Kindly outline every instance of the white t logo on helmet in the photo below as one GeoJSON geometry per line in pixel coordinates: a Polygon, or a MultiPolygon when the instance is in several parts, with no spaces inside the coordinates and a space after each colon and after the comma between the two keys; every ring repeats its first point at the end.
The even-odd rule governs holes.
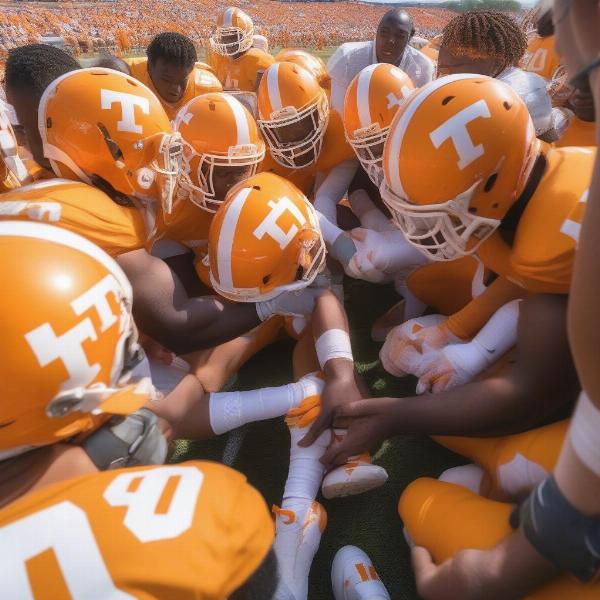
{"type": "Polygon", "coordinates": [[[453,116],[435,130],[430,133],[430,139],[437,150],[446,140],[451,139],[459,157],[458,166],[461,171],[485,153],[483,144],[474,145],[467,129],[467,124],[479,118],[490,118],[491,114],[487,103],[482,99],[467,107],[453,116]]]}
{"type": "Polygon", "coordinates": [[[285,196],[276,201],[269,200],[268,205],[271,209],[267,216],[253,232],[259,240],[263,238],[265,234],[268,235],[277,242],[282,250],[290,243],[298,231],[298,227],[293,224],[286,233],[277,223],[277,221],[285,211],[290,211],[300,226],[304,226],[306,219],[297,207],[289,198],[285,196]]]}
{"type": "Polygon", "coordinates": [[[118,131],[143,134],[143,127],[135,122],[135,106],[139,107],[145,115],[150,113],[149,99],[132,94],[124,93],[111,90],[101,89],[101,108],[104,110],[111,110],[114,103],[120,103],[122,118],[118,121],[117,126],[118,131]]]}

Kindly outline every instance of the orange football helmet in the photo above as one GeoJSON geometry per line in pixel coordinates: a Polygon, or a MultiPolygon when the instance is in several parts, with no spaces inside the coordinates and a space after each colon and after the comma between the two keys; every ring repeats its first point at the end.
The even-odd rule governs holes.
{"type": "Polygon", "coordinates": [[[109,69],[89,68],[70,72],[54,81],[45,91],[40,102],[38,117],[45,156],[49,159],[56,174],[60,177],[80,180],[93,185],[92,175],[100,177],[120,193],[159,201],[167,214],[171,213],[175,184],[179,173],[182,150],[180,135],[173,132],[170,121],[156,96],[144,85],[132,77],[109,69]]]}
{"type": "Polygon", "coordinates": [[[4,191],[16,188],[31,182],[32,180],[25,165],[19,156],[18,151],[18,145],[15,134],[11,125],[8,113],[8,107],[0,98],[0,191],[4,191]]]}
{"type": "Polygon", "coordinates": [[[481,75],[461,74],[440,78],[418,90],[399,108],[390,129],[384,152],[384,167],[385,179],[381,187],[381,194],[397,225],[404,233],[408,241],[433,260],[451,260],[460,256],[474,253],[483,241],[493,233],[525,187],[532,168],[541,150],[527,107],[514,90],[501,81],[481,75]]]}
{"type": "Polygon", "coordinates": [[[0,405],[0,459],[23,452],[31,447],[50,444],[94,427],[93,415],[101,413],[129,414],[148,401],[153,389],[148,377],[135,382],[130,378],[133,367],[143,359],[131,313],[132,295],[130,284],[118,265],[98,247],[77,234],[45,224],[20,221],[2,221],[0,225],[0,259],[10,280],[10,293],[2,294],[2,310],[11,317],[3,319],[0,328],[3,340],[10,352],[6,352],[0,365],[0,381],[2,401],[0,405]]]}
{"type": "Polygon", "coordinates": [[[216,28],[209,40],[211,49],[216,53],[223,56],[233,56],[245,52],[251,48],[253,44],[254,25],[250,16],[240,9],[236,7],[228,7],[218,16],[216,28]]]}
{"type": "Polygon", "coordinates": [[[226,184],[229,188],[242,177],[246,178],[255,174],[265,155],[265,146],[255,121],[249,112],[238,100],[226,93],[212,93],[198,96],[186,104],[179,112],[175,120],[174,127],[182,135],[183,145],[183,166],[179,184],[181,189],[193,203],[210,212],[215,212],[226,196],[220,193],[215,184],[215,178],[222,180],[227,176],[230,183],[226,184]]]}
{"type": "Polygon", "coordinates": [[[330,85],[330,77],[325,64],[322,59],[304,50],[295,48],[283,48],[275,57],[275,62],[290,62],[299,65],[309,71],[315,76],[321,87],[328,89],[330,85]]]}
{"type": "Polygon", "coordinates": [[[373,182],[379,186],[383,179],[383,150],[392,120],[399,106],[415,89],[411,79],[399,68],[390,64],[378,63],[366,67],[354,78],[346,92],[343,117],[346,139],[353,148],[362,166],[373,182]]]}
{"type": "Polygon", "coordinates": [[[325,246],[320,230],[316,211],[303,194],[289,181],[271,173],[258,173],[233,188],[215,215],[210,226],[208,256],[211,282],[215,290],[228,299],[240,302],[254,302],[271,299],[284,292],[304,288],[312,282],[323,267],[326,254],[325,246]]]}
{"type": "Polygon", "coordinates": [[[214,73],[214,72],[208,68],[202,67],[201,68],[197,66],[204,63],[196,63],[196,67],[194,71],[195,91],[197,95],[214,92],[219,92],[223,91],[223,87],[220,81],[214,73]]]}
{"type": "Polygon", "coordinates": [[[319,84],[316,77],[311,72],[296,64],[288,62],[277,62],[267,68],[262,77],[258,91],[259,126],[268,145],[273,159],[282,166],[289,168],[301,168],[316,162],[320,153],[329,117],[329,106],[326,92],[319,84]]]}

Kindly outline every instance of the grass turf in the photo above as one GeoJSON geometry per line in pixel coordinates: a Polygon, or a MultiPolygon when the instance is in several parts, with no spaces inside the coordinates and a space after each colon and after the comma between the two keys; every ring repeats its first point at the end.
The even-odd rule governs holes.
{"type": "MultiPolygon", "coordinates": [[[[309,600],[329,600],[333,598],[330,581],[330,570],[334,554],[344,544],[358,545],[370,555],[393,600],[417,599],[410,563],[410,555],[402,534],[402,525],[397,513],[397,503],[403,489],[412,481],[421,476],[435,476],[448,467],[465,462],[427,438],[405,436],[385,441],[374,455],[374,461],[387,469],[390,479],[383,487],[363,495],[329,501],[319,498],[327,511],[329,521],[311,569],[309,600]]],[[[385,372],[378,359],[380,345],[371,341],[370,330],[373,321],[398,300],[391,286],[378,286],[347,279],[345,283],[345,302],[351,325],[353,348],[358,369],[368,384],[374,396],[407,396],[414,393],[415,379],[396,379],[385,372]]],[[[236,439],[241,445],[232,466],[245,474],[251,483],[262,492],[269,506],[280,503],[288,468],[289,452],[289,435],[282,419],[249,424],[236,439]]],[[[286,340],[266,349],[247,363],[239,373],[232,389],[248,389],[291,382],[291,355],[293,343],[286,340]]],[[[172,460],[177,461],[197,458],[221,461],[227,442],[227,435],[208,442],[179,442],[172,460]]]]}

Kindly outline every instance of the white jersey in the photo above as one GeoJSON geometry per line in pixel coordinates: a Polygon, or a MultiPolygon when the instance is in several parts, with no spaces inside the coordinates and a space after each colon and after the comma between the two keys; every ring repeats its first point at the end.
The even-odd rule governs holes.
{"type": "MultiPolygon", "coordinates": [[[[343,114],[343,106],[346,91],[353,79],[361,70],[370,65],[377,63],[374,40],[363,42],[351,42],[342,44],[331,57],[326,65],[331,79],[331,101],[333,109],[337,110],[339,114],[343,114]]],[[[435,69],[432,61],[425,54],[407,44],[400,62],[397,66],[403,70],[410,78],[416,87],[421,87],[433,79],[435,69]]]]}
{"type": "Polygon", "coordinates": [[[546,80],[537,74],[514,67],[508,67],[496,78],[506,83],[520,96],[527,106],[535,127],[537,137],[544,135],[551,142],[553,137],[559,138],[568,125],[568,118],[563,111],[552,107],[552,102],[548,90],[546,80]]]}

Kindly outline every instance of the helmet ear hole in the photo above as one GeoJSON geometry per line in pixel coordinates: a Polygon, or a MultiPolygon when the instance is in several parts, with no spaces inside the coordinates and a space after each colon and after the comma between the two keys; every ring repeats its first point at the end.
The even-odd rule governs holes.
{"type": "Polygon", "coordinates": [[[107,128],[101,123],[97,123],[97,126],[101,133],[111,155],[115,161],[122,160],[123,158],[123,154],[120,148],[116,142],[112,139],[109,133],[107,128]]]}
{"type": "Polygon", "coordinates": [[[267,285],[271,279],[271,274],[268,274],[263,277],[262,281],[264,285],[267,285]]]}
{"type": "Polygon", "coordinates": [[[485,184],[484,188],[484,192],[490,192],[493,188],[497,180],[498,174],[499,173],[493,173],[488,179],[485,184]]]}

